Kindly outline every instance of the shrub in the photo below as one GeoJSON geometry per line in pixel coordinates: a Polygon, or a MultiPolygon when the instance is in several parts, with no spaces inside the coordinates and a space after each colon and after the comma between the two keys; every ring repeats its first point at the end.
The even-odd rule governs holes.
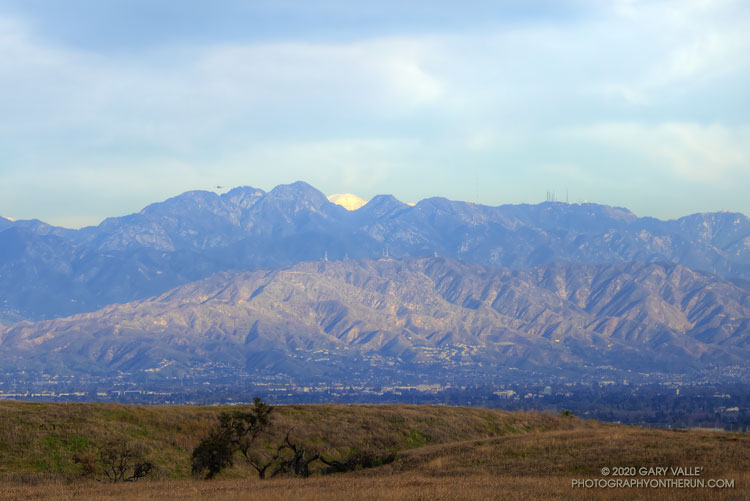
{"type": "Polygon", "coordinates": [[[145,459],[143,449],[139,445],[121,440],[113,440],[104,445],[99,447],[97,454],[75,454],[73,458],[74,462],[82,466],[82,475],[100,480],[105,479],[112,482],[131,482],[147,476],[153,471],[153,463],[145,459]]]}

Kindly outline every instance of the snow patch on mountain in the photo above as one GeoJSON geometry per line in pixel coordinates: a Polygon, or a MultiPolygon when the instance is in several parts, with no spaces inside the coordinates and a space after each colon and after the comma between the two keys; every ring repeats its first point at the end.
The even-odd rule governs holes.
{"type": "Polygon", "coordinates": [[[327,197],[329,201],[333,203],[341,206],[350,211],[354,211],[367,204],[367,201],[353,194],[349,193],[342,194],[333,194],[327,197]]]}

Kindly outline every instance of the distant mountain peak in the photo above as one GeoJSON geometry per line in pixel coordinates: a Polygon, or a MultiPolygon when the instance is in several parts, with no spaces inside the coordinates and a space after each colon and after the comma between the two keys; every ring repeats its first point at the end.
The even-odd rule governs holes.
{"type": "Polygon", "coordinates": [[[367,204],[367,201],[361,198],[356,195],[350,193],[346,193],[340,194],[338,193],[327,196],[328,200],[337,205],[339,205],[350,211],[356,210],[362,207],[367,204]]]}
{"type": "MultiPolygon", "coordinates": [[[[191,190],[169,198],[164,201],[150,204],[140,211],[140,214],[152,214],[167,210],[170,211],[178,209],[176,208],[184,209],[188,207],[192,208],[199,207],[219,201],[220,197],[214,192],[203,190],[191,190]]],[[[106,218],[118,220],[121,218],[106,218]]]]}
{"type": "Polygon", "coordinates": [[[389,204],[402,205],[406,205],[390,194],[381,194],[373,197],[366,205],[380,205],[389,204]]]}
{"type": "Polygon", "coordinates": [[[430,197],[422,200],[415,204],[418,207],[428,206],[443,207],[447,207],[451,205],[451,201],[444,197],[430,197]]]}
{"type": "Polygon", "coordinates": [[[233,204],[246,209],[253,205],[266,194],[263,190],[249,186],[240,186],[234,188],[227,192],[221,195],[221,198],[233,204]]]}
{"type": "Polygon", "coordinates": [[[366,213],[377,217],[381,217],[393,214],[393,213],[402,209],[408,208],[408,205],[400,201],[390,194],[386,194],[384,195],[377,195],[375,196],[361,208],[360,213],[366,213]]]}
{"type": "Polygon", "coordinates": [[[290,184],[284,184],[278,185],[268,192],[267,197],[273,199],[303,200],[327,203],[328,201],[327,197],[321,192],[309,184],[302,181],[298,181],[290,184]]]}

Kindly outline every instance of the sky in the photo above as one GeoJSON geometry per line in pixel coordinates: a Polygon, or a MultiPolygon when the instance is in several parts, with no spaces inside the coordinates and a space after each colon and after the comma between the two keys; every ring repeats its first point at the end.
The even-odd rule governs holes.
{"type": "Polygon", "coordinates": [[[36,219],[71,228],[98,223],[106,217],[133,213],[150,204],[195,188],[220,192],[241,184],[266,190],[302,179],[327,194],[351,192],[365,199],[388,192],[408,203],[435,195],[489,205],[543,202],[549,190],[561,201],[601,203],[629,208],[638,215],[670,219],[697,212],[726,210],[750,213],[750,2],[739,0],[398,1],[360,2],[338,1],[0,0],[0,215],[17,219],[36,219]]]}

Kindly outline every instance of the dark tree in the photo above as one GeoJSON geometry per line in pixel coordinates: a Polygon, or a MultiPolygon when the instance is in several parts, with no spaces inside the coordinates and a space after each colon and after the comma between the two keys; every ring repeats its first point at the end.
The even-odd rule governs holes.
{"type": "Polygon", "coordinates": [[[391,463],[397,459],[396,453],[392,451],[376,450],[367,448],[355,451],[350,455],[341,461],[332,459],[328,459],[321,455],[318,459],[328,467],[322,473],[339,473],[376,467],[391,463]]]}
{"type": "Polygon", "coordinates": [[[245,458],[249,460],[255,442],[258,437],[268,429],[271,423],[271,415],[273,408],[265,403],[258,397],[256,397],[251,411],[246,413],[239,411],[222,413],[219,418],[218,429],[227,436],[230,442],[236,449],[240,451],[245,458]]]}
{"type": "Polygon", "coordinates": [[[192,453],[192,470],[195,475],[205,474],[206,479],[212,478],[226,467],[232,465],[234,457],[241,455],[249,465],[257,471],[260,479],[282,475],[305,477],[310,476],[310,465],[321,458],[319,452],[311,451],[302,444],[294,441],[290,438],[291,430],[287,432],[285,438],[275,449],[260,447],[258,441],[260,436],[269,432],[273,408],[265,403],[259,398],[255,398],[253,406],[249,412],[235,411],[222,413],[208,437],[204,438],[192,453]]]}
{"type": "Polygon", "coordinates": [[[194,450],[192,454],[192,470],[193,474],[200,474],[206,470],[205,479],[211,479],[224,468],[233,465],[233,447],[226,433],[223,433],[219,430],[213,430],[208,437],[203,439],[200,443],[194,450]]]}
{"type": "Polygon", "coordinates": [[[72,459],[82,466],[82,475],[96,478],[101,473],[108,481],[115,482],[123,481],[128,482],[135,481],[148,475],[153,471],[153,463],[145,460],[142,448],[134,444],[121,440],[110,442],[99,448],[98,454],[77,455],[72,459]]]}
{"type": "Polygon", "coordinates": [[[265,478],[266,472],[276,461],[278,455],[273,455],[269,457],[268,453],[254,446],[259,436],[267,431],[271,424],[271,415],[273,408],[263,402],[260,398],[256,397],[250,412],[235,411],[221,413],[219,420],[208,437],[204,438],[192,454],[192,470],[196,475],[206,471],[206,478],[212,478],[224,468],[231,465],[235,452],[240,452],[247,462],[257,470],[260,478],[265,478]]]}
{"type": "Polygon", "coordinates": [[[289,474],[302,477],[306,477],[310,476],[309,465],[313,462],[320,459],[320,454],[307,451],[304,446],[291,441],[289,437],[291,430],[286,435],[284,441],[278,448],[279,456],[281,460],[277,469],[273,474],[289,474]]]}

